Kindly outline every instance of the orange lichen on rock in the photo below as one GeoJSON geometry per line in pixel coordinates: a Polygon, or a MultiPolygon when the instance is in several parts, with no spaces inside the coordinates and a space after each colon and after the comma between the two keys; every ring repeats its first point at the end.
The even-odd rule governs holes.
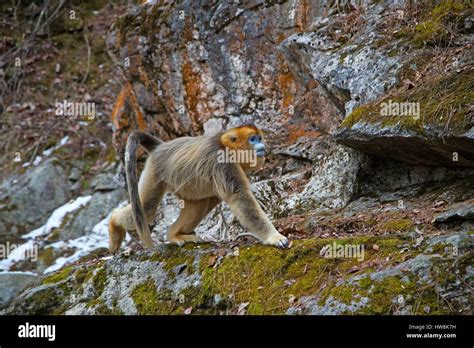
{"type": "Polygon", "coordinates": [[[306,0],[305,0],[298,2],[297,8],[295,12],[296,16],[296,25],[298,29],[299,32],[302,32],[308,29],[308,26],[310,17],[309,13],[311,9],[310,5],[310,1],[306,0]]]}
{"type": "Polygon", "coordinates": [[[244,49],[244,45],[245,39],[246,39],[245,34],[240,28],[236,28],[234,32],[233,33],[233,39],[230,43],[230,51],[236,54],[242,55],[241,51],[244,49]]]}
{"type": "Polygon", "coordinates": [[[127,91],[127,85],[125,86],[124,86],[118,96],[116,101],[112,112],[110,117],[115,129],[119,129],[120,128],[119,119],[118,115],[123,113],[127,91]]]}
{"type": "Polygon", "coordinates": [[[114,127],[113,134],[113,143],[118,152],[121,153],[125,146],[128,135],[133,129],[146,130],[147,125],[132,86],[130,82],[127,82],[119,94],[116,101],[110,117],[112,123],[114,127]]]}
{"type": "Polygon", "coordinates": [[[284,34],[286,33],[280,32],[277,36],[276,40],[276,44],[279,44],[284,41],[287,37],[288,36],[284,34]]]}
{"type": "Polygon", "coordinates": [[[113,124],[117,130],[126,127],[130,124],[130,116],[132,116],[134,122],[139,130],[143,130],[147,128],[147,126],[143,114],[139,105],[131,83],[127,82],[119,94],[110,117],[113,124]],[[126,115],[129,108],[133,113],[133,115],[126,115]]]}
{"type": "Polygon", "coordinates": [[[183,54],[182,75],[182,83],[185,91],[184,102],[194,131],[201,131],[203,123],[213,116],[213,111],[209,94],[210,93],[205,82],[207,78],[211,78],[209,74],[209,67],[205,65],[203,66],[193,66],[193,63],[186,53],[183,54]]]}
{"type": "Polygon", "coordinates": [[[193,70],[191,62],[186,58],[182,66],[182,70],[183,82],[186,94],[185,97],[185,103],[194,126],[197,122],[197,108],[199,100],[200,88],[201,81],[199,75],[193,70]]]}
{"type": "Polygon", "coordinates": [[[301,125],[291,125],[293,126],[288,126],[289,130],[289,142],[292,143],[296,142],[299,138],[304,137],[318,137],[322,135],[322,133],[318,131],[310,130],[306,130],[302,128],[301,129],[301,125]]]}
{"type": "Polygon", "coordinates": [[[291,72],[288,71],[278,76],[278,78],[280,90],[282,94],[283,97],[282,102],[282,109],[287,109],[293,103],[294,95],[293,88],[294,90],[294,78],[291,72]]]}

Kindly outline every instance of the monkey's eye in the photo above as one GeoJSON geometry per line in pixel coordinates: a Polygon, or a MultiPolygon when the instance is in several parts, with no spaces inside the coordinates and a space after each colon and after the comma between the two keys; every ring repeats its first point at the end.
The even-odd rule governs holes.
{"type": "Polygon", "coordinates": [[[256,135],[254,135],[249,138],[249,143],[252,144],[256,144],[260,142],[260,137],[256,135]]]}
{"type": "Polygon", "coordinates": [[[230,139],[233,143],[234,142],[237,140],[237,137],[235,136],[231,136],[230,139]]]}

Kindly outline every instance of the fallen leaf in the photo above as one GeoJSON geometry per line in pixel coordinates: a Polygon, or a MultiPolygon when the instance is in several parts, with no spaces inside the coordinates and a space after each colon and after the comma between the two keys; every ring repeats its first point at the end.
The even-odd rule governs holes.
{"type": "Polygon", "coordinates": [[[184,314],[188,315],[191,314],[193,307],[190,307],[184,310],[184,314]]]}
{"type": "Polygon", "coordinates": [[[354,266],[347,272],[351,274],[352,273],[354,273],[360,270],[362,268],[358,266],[354,266]]]}
{"type": "Polygon", "coordinates": [[[213,255],[209,258],[208,263],[208,267],[210,267],[214,266],[214,265],[216,262],[218,255],[213,255]]]}
{"type": "Polygon", "coordinates": [[[379,251],[380,248],[379,247],[377,244],[374,244],[372,247],[373,250],[375,251],[379,251]]]}

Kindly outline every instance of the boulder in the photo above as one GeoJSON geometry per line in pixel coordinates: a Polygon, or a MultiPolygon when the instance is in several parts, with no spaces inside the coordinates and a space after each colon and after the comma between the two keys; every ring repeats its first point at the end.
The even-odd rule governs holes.
{"type": "Polygon", "coordinates": [[[474,98],[474,68],[470,67],[462,71],[435,78],[417,87],[366,105],[356,108],[342,123],[335,134],[336,141],[368,154],[393,159],[413,165],[426,166],[474,167],[474,116],[471,103],[474,98]]]}
{"type": "Polygon", "coordinates": [[[108,314],[145,315],[196,314],[388,314],[472,314],[471,290],[465,284],[472,283],[474,275],[472,264],[472,239],[465,235],[436,241],[429,239],[418,247],[402,236],[395,236],[296,240],[292,249],[283,250],[252,244],[205,244],[180,247],[162,244],[149,251],[133,251],[95,262],[86,262],[65,268],[41,278],[36,284],[21,292],[7,308],[4,314],[68,314],[81,315],[108,314]],[[456,254],[443,249],[452,240],[457,242],[456,254]],[[339,254],[349,251],[348,247],[356,247],[359,251],[351,256],[339,254]]]}
{"type": "Polygon", "coordinates": [[[13,176],[1,184],[0,191],[0,239],[2,234],[8,234],[13,232],[18,236],[35,228],[40,226],[45,223],[50,213],[56,208],[70,199],[70,193],[67,172],[56,158],[46,160],[30,170],[19,176],[13,176]]]}
{"type": "Polygon", "coordinates": [[[349,203],[357,189],[358,178],[359,174],[366,163],[364,156],[358,152],[346,147],[339,146],[331,148],[318,163],[314,170],[313,176],[304,189],[300,196],[300,204],[319,207],[332,208],[341,208],[345,206],[349,203]]]}
{"type": "Polygon", "coordinates": [[[98,191],[93,194],[92,197],[86,206],[75,212],[65,222],[62,227],[60,233],[60,239],[64,239],[77,238],[87,234],[102,220],[116,207],[122,202],[127,199],[127,193],[122,188],[111,191],[98,191]]]}
{"type": "Polygon", "coordinates": [[[443,212],[437,214],[434,218],[433,222],[438,224],[441,223],[446,223],[456,221],[474,220],[474,201],[470,201],[456,207],[451,208],[443,212]]]}
{"type": "Polygon", "coordinates": [[[24,288],[33,282],[39,277],[33,273],[11,272],[6,272],[4,273],[0,273],[0,309],[6,307],[14,297],[18,295],[24,288]]]}

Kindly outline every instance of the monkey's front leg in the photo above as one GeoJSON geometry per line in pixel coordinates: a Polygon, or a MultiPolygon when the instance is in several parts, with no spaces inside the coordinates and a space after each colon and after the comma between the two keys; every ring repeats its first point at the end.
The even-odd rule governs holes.
{"type": "Polygon", "coordinates": [[[225,200],[229,205],[232,212],[237,218],[243,226],[246,229],[257,237],[263,244],[276,246],[280,248],[289,248],[290,244],[287,238],[278,232],[263,211],[253,194],[249,189],[244,188],[240,191],[227,197],[225,200]]]}

